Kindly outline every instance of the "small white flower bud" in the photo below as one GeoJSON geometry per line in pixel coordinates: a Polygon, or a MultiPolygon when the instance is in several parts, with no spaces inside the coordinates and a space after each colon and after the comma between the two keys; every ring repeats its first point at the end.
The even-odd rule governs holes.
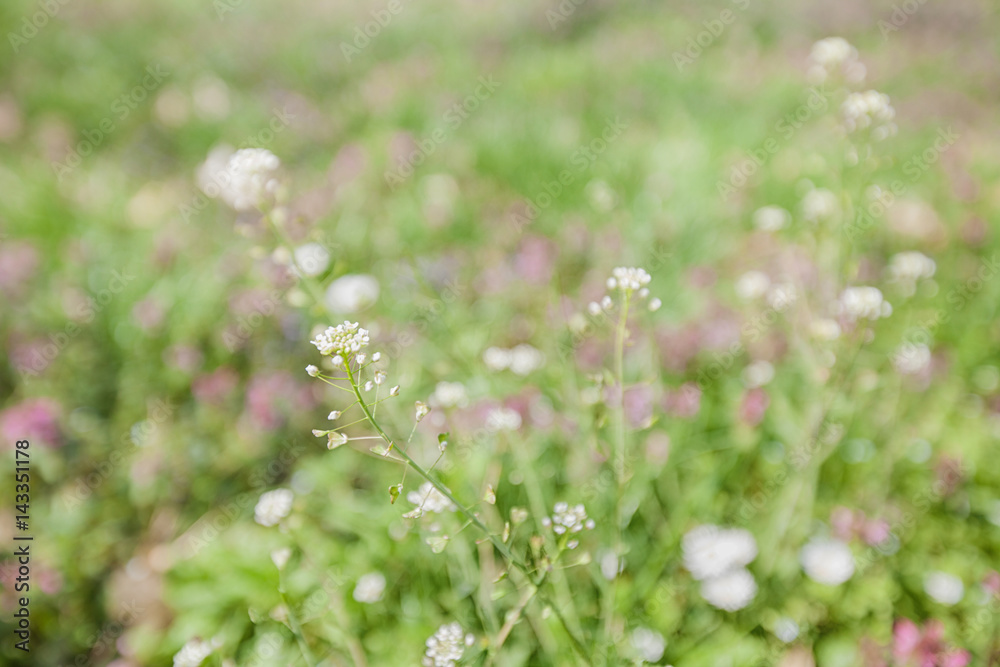
{"type": "Polygon", "coordinates": [[[308,365],[305,370],[309,376],[313,377],[317,377],[319,374],[319,370],[317,366],[313,365],[308,365]]]}
{"type": "Polygon", "coordinates": [[[415,401],[415,407],[416,421],[419,422],[430,412],[430,408],[424,403],[420,401],[415,401]]]}
{"type": "Polygon", "coordinates": [[[357,363],[360,365],[360,364],[364,364],[367,358],[366,354],[364,353],[358,353],[355,358],[357,363]]]}
{"type": "Polygon", "coordinates": [[[398,396],[400,391],[400,387],[399,385],[395,385],[390,389],[389,394],[391,396],[398,396]]]}
{"type": "Polygon", "coordinates": [[[649,301],[648,307],[649,311],[654,312],[658,310],[662,305],[662,301],[658,298],[654,298],[649,301]]]}
{"type": "Polygon", "coordinates": [[[381,357],[381,353],[380,352],[376,352],[372,354],[372,361],[377,362],[379,361],[381,357]]]}
{"type": "Polygon", "coordinates": [[[341,411],[331,411],[328,416],[328,420],[333,421],[339,419],[342,413],[341,411]]]}
{"type": "Polygon", "coordinates": [[[383,384],[387,377],[387,374],[383,371],[380,370],[375,373],[374,378],[375,385],[379,385],[383,384]]]}

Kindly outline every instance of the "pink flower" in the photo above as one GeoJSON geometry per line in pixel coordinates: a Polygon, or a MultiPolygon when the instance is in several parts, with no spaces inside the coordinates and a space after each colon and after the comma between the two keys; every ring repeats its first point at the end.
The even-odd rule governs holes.
{"type": "Polygon", "coordinates": [[[557,253],[555,246],[550,240],[543,237],[532,236],[527,238],[523,241],[514,261],[516,273],[526,282],[538,285],[544,285],[549,283],[552,273],[557,253]]]}
{"type": "Polygon", "coordinates": [[[746,392],[742,401],[739,414],[741,420],[751,426],[756,426],[761,422],[766,412],[769,402],[769,397],[765,390],[761,388],[755,388],[746,392]]]}
{"type": "Polygon", "coordinates": [[[916,624],[908,619],[898,619],[893,628],[893,656],[902,667],[967,667],[971,658],[968,651],[947,646],[944,640],[944,625],[940,620],[934,619],[928,622],[922,632],[916,624]]]}
{"type": "Polygon", "coordinates": [[[57,421],[60,406],[55,401],[45,398],[29,399],[0,412],[0,431],[3,435],[5,441],[13,446],[13,441],[28,439],[33,445],[37,443],[55,447],[62,444],[62,437],[57,421]]]}
{"type": "Polygon", "coordinates": [[[671,390],[667,392],[664,398],[663,403],[664,410],[670,415],[681,418],[692,418],[696,416],[700,409],[700,400],[702,392],[695,382],[687,382],[676,390],[671,390]]]}
{"type": "Polygon", "coordinates": [[[221,404],[235,388],[238,381],[238,375],[234,370],[228,367],[221,367],[210,373],[201,375],[192,382],[192,393],[197,401],[216,405],[221,404]]]}

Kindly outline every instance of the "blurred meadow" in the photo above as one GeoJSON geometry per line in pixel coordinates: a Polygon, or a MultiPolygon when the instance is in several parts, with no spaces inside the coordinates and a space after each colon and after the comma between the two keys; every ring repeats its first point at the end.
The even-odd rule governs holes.
{"type": "Polygon", "coordinates": [[[402,0],[252,2],[7,0],[0,9],[0,326],[6,361],[0,365],[0,563],[0,664],[48,666],[242,665],[673,665],[677,667],[956,667],[1000,664],[1000,279],[997,13],[986,0],[827,3],[402,0]],[[17,535],[30,535],[30,653],[18,643],[17,535]],[[15,441],[30,441],[30,528],[16,528],[15,441]],[[337,342],[361,329],[329,329],[347,320],[369,333],[353,350],[337,342]]]}

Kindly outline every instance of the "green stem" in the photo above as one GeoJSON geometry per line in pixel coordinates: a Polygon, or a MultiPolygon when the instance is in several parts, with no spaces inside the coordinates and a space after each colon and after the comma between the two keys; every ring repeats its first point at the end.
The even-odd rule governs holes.
{"type": "MultiPolygon", "coordinates": [[[[375,420],[359,389],[357,382],[350,370],[346,359],[343,365],[348,374],[352,390],[365,417],[387,445],[390,451],[394,451],[425,480],[431,484],[459,509],[462,514],[483,533],[507,561],[523,573],[532,584],[539,588],[545,577],[544,572],[539,579],[535,580],[529,567],[514,555],[507,546],[497,536],[493,534],[477,515],[455,498],[448,488],[434,478],[403,449],[396,447],[392,440],[375,420]]],[[[558,607],[550,601],[544,593],[539,592],[538,597],[551,607],[570,638],[574,647],[589,664],[587,649],[571,629],[558,607]]]]}
{"type": "Polygon", "coordinates": [[[284,583],[284,574],[279,571],[279,592],[283,603],[286,608],[290,627],[295,637],[301,651],[303,658],[309,667],[316,667],[317,663],[307,643],[299,620],[287,598],[284,583]]]}

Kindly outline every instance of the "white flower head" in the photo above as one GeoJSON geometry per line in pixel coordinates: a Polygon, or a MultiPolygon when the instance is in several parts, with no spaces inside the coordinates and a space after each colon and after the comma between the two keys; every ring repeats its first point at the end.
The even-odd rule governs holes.
{"type": "Polygon", "coordinates": [[[790,213],[785,209],[778,206],[769,205],[760,208],[755,211],[753,215],[753,223],[756,228],[763,231],[771,232],[775,232],[787,226],[791,219],[790,213]]]}
{"type": "Polygon", "coordinates": [[[358,580],[353,592],[353,597],[355,601],[367,604],[372,604],[381,600],[386,586],[386,580],[383,574],[379,572],[371,572],[361,576],[358,580]]]}
{"type": "Polygon", "coordinates": [[[421,664],[425,667],[454,667],[462,657],[466,648],[474,643],[475,639],[472,634],[466,634],[458,622],[441,625],[437,631],[426,642],[426,651],[421,664]]]}
{"type": "Polygon", "coordinates": [[[325,247],[317,243],[308,243],[294,249],[293,255],[294,261],[294,268],[297,274],[301,269],[301,273],[308,277],[313,277],[321,274],[328,268],[330,261],[330,253],[325,247]]]}
{"type": "Polygon", "coordinates": [[[261,495],[255,507],[255,521],[262,526],[274,526],[290,513],[294,497],[293,491],[286,489],[275,489],[261,495]]]}
{"type": "Polygon", "coordinates": [[[468,395],[465,386],[460,382],[454,382],[442,381],[437,383],[435,390],[431,397],[431,403],[436,406],[446,408],[463,407],[468,404],[468,395]]]}
{"type": "Polygon", "coordinates": [[[839,203],[835,194],[829,190],[822,188],[815,188],[806,193],[801,203],[801,208],[803,217],[806,221],[815,222],[831,218],[839,211],[839,203]]]}
{"type": "Polygon", "coordinates": [[[442,493],[438,490],[429,482],[425,482],[420,486],[419,490],[409,492],[407,496],[407,500],[421,509],[426,512],[439,513],[447,511],[453,511],[458,508],[442,493]]]}
{"type": "Polygon", "coordinates": [[[919,374],[930,365],[932,355],[930,349],[926,344],[920,343],[905,343],[897,349],[892,358],[893,365],[897,372],[904,375],[915,375],[919,374]]]}
{"type": "Polygon", "coordinates": [[[889,261],[889,277],[894,281],[911,286],[920,279],[932,277],[937,269],[937,264],[928,256],[915,250],[897,253],[889,261]]]}
{"type": "Polygon", "coordinates": [[[837,321],[829,318],[821,318],[812,321],[810,324],[810,332],[813,337],[818,340],[827,342],[835,340],[841,336],[841,328],[837,321]]]}
{"type": "Polygon", "coordinates": [[[803,547],[800,554],[800,561],[805,572],[810,578],[819,583],[832,586],[840,585],[850,579],[855,570],[855,561],[850,549],[846,544],[838,540],[825,538],[817,538],[812,540],[803,547]]]}
{"type": "Polygon", "coordinates": [[[218,195],[228,205],[236,211],[245,211],[259,207],[276,192],[279,184],[276,173],[280,166],[280,160],[270,151],[260,148],[244,148],[232,154],[223,172],[217,174],[215,180],[219,186],[218,195]]]}
{"type": "Polygon", "coordinates": [[[682,539],[682,551],[685,568],[691,572],[695,579],[702,580],[718,576],[734,569],[746,566],[756,558],[758,552],[756,540],[750,532],[743,529],[724,528],[706,523],[687,532],[682,539]]]}
{"type": "Polygon", "coordinates": [[[213,653],[214,649],[213,643],[199,638],[193,638],[186,643],[173,657],[173,663],[174,667],[199,667],[206,658],[213,653]]]}
{"type": "Polygon", "coordinates": [[[370,339],[369,331],[359,327],[358,322],[352,323],[346,320],[343,324],[328,328],[311,342],[323,356],[334,356],[334,363],[343,363],[344,359],[368,346],[370,339]]]}
{"type": "Polygon", "coordinates": [[[877,288],[869,286],[847,287],[841,294],[836,310],[852,321],[863,319],[874,320],[891,315],[892,307],[884,298],[881,291],[877,288]]]}
{"type": "Polygon", "coordinates": [[[748,301],[758,299],[766,294],[771,284],[770,278],[765,273],[755,270],[751,270],[741,275],[737,281],[735,287],[737,295],[742,299],[748,301]]]}
{"type": "Polygon", "coordinates": [[[510,350],[510,358],[509,369],[514,373],[518,375],[525,376],[542,367],[545,359],[543,353],[534,347],[528,344],[519,344],[510,350]]]}
{"type": "Polygon", "coordinates": [[[292,552],[290,548],[284,547],[272,551],[270,555],[272,561],[276,567],[280,570],[284,569],[291,556],[292,552]]]}
{"type": "Polygon", "coordinates": [[[755,580],[752,574],[744,568],[736,568],[717,576],[706,579],[701,583],[701,595],[709,604],[724,611],[733,612],[743,608],[750,604],[756,595],[758,588],[755,580]]]}
{"type": "Polygon", "coordinates": [[[924,579],[924,590],[932,599],[941,604],[951,606],[961,601],[964,595],[964,584],[960,578],[952,574],[940,571],[935,571],[927,574],[924,579]]]}
{"type": "Polygon", "coordinates": [[[873,139],[880,140],[896,134],[896,126],[893,120],[895,116],[895,109],[891,106],[889,96],[874,90],[870,90],[862,93],[850,93],[842,105],[841,109],[845,129],[850,133],[870,128],[873,139]]]}
{"type": "Polygon", "coordinates": [[[489,430],[494,431],[516,431],[522,424],[521,414],[511,408],[499,407],[490,411],[486,420],[486,425],[489,430]]]}
{"type": "Polygon", "coordinates": [[[639,291],[651,282],[651,276],[646,270],[636,267],[618,267],[612,270],[612,277],[607,280],[607,285],[608,289],[618,289],[626,293],[639,291]]]}
{"type": "Polygon", "coordinates": [[[631,643],[637,654],[645,661],[651,663],[656,663],[662,658],[666,646],[666,642],[663,636],[657,631],[644,627],[638,627],[631,633],[631,643]]]}
{"type": "Polygon", "coordinates": [[[308,375],[312,377],[317,377],[319,374],[319,370],[317,366],[313,365],[308,365],[305,369],[308,375]]]}
{"type": "Polygon", "coordinates": [[[584,505],[580,504],[572,506],[565,502],[558,502],[554,505],[553,516],[544,518],[542,522],[544,526],[551,526],[553,531],[559,535],[577,533],[585,529],[592,530],[595,526],[595,522],[587,516],[584,505]]]}
{"type": "Polygon", "coordinates": [[[858,51],[842,37],[830,37],[817,41],[813,46],[809,58],[811,65],[807,75],[810,82],[819,85],[832,76],[840,76],[848,82],[859,83],[864,80],[866,73],[866,68],[858,59],[858,51]]]}
{"type": "Polygon", "coordinates": [[[372,276],[365,274],[347,274],[332,282],[327,289],[325,297],[326,304],[334,312],[348,314],[360,311],[374,304],[378,299],[380,292],[379,282],[372,276]]]}
{"type": "Polygon", "coordinates": [[[773,365],[769,362],[764,360],[758,360],[748,365],[743,371],[742,376],[745,386],[749,388],[755,388],[767,385],[774,378],[775,372],[773,365]]]}

